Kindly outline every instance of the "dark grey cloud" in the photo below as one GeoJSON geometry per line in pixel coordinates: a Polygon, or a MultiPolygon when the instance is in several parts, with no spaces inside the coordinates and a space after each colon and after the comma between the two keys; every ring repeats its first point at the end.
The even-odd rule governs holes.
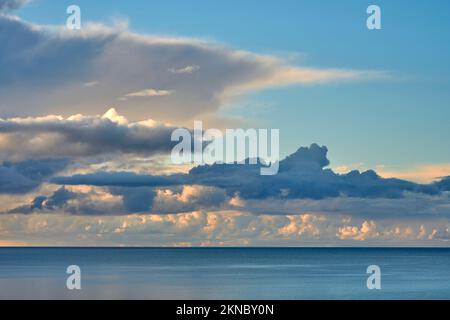
{"type": "Polygon", "coordinates": [[[52,176],[67,167],[70,162],[66,159],[47,159],[45,160],[29,160],[17,163],[7,162],[0,164],[0,194],[22,194],[27,193],[35,189],[52,176]]]}
{"type": "Polygon", "coordinates": [[[398,179],[386,179],[377,175],[375,171],[370,170],[365,172],[353,171],[347,174],[337,174],[325,167],[329,165],[327,157],[327,148],[314,144],[307,148],[301,148],[296,152],[280,162],[279,174],[272,176],[261,176],[259,170],[261,165],[217,164],[195,167],[187,175],[161,176],[141,175],[123,172],[117,173],[100,172],[92,174],[53,178],[52,182],[57,184],[109,186],[149,186],[153,187],[181,184],[199,185],[215,187],[225,189],[230,196],[238,194],[245,199],[262,199],[271,198],[294,199],[320,199],[344,196],[348,197],[371,198],[402,198],[406,192],[433,195],[445,190],[440,184],[423,185],[398,179]]]}
{"type": "Polygon", "coordinates": [[[52,183],[62,185],[86,185],[104,187],[164,187],[184,184],[185,175],[158,176],[146,175],[142,175],[130,172],[97,172],[90,174],[81,174],[65,177],[56,177],[51,180],[52,183]]]}
{"type": "Polygon", "coordinates": [[[87,193],[75,192],[71,191],[64,187],[61,187],[49,196],[37,196],[31,203],[20,206],[6,212],[10,214],[30,214],[35,213],[39,214],[54,213],[73,215],[92,215],[105,216],[124,215],[135,212],[127,210],[123,202],[100,200],[96,193],[93,191],[87,193]]]}
{"type": "Polygon", "coordinates": [[[171,214],[189,212],[206,208],[221,208],[229,198],[226,195],[224,190],[215,188],[197,186],[191,188],[175,187],[171,188],[171,192],[157,196],[157,192],[149,187],[109,187],[105,191],[119,199],[115,201],[107,200],[101,197],[96,197],[97,193],[93,190],[86,193],[70,191],[65,187],[61,187],[49,196],[40,196],[36,197],[28,204],[17,207],[8,211],[8,213],[18,214],[45,213],[62,213],[72,215],[102,215],[115,216],[151,212],[159,214],[171,214]]]}
{"type": "MultiPolygon", "coordinates": [[[[2,111],[7,110],[12,113],[16,113],[9,104],[16,106],[21,102],[26,106],[32,107],[24,101],[24,96],[35,95],[38,100],[30,100],[29,104],[36,102],[37,107],[43,93],[40,88],[45,88],[49,97],[51,93],[51,87],[60,86],[77,78],[83,78],[94,65],[94,60],[100,48],[110,39],[112,35],[90,39],[77,38],[67,41],[56,33],[46,32],[32,24],[25,23],[15,17],[4,16],[0,15],[0,40],[2,44],[0,48],[0,67],[3,71],[0,75],[0,90],[5,98],[0,105],[2,111]],[[10,95],[19,101],[9,101],[10,95]],[[23,95],[21,99],[20,92],[23,95]]],[[[38,108],[26,108],[29,112],[38,108]]],[[[67,92],[71,99],[76,99],[71,94],[67,92]]]]}
{"type": "Polygon", "coordinates": [[[66,118],[54,116],[23,118],[14,118],[0,119],[0,137],[4,136],[0,150],[3,151],[3,156],[18,157],[80,156],[121,153],[130,154],[139,154],[152,155],[160,153],[168,153],[177,142],[171,142],[171,134],[177,128],[152,121],[129,122],[117,113],[115,109],[111,109],[102,116],[87,116],[77,115],[66,118]]]}
{"type": "Polygon", "coordinates": [[[123,201],[123,205],[127,213],[136,213],[149,212],[151,208],[156,194],[151,188],[146,187],[128,188],[120,187],[110,188],[111,194],[121,196],[123,201]]]}
{"type": "Polygon", "coordinates": [[[11,210],[10,213],[16,213],[29,214],[34,212],[43,211],[47,211],[62,210],[67,208],[69,201],[79,198],[79,194],[70,191],[63,187],[54,192],[51,196],[47,197],[43,196],[39,196],[34,199],[30,205],[25,205],[11,210]]]}
{"type": "Polygon", "coordinates": [[[435,183],[436,187],[441,190],[444,191],[450,191],[450,176],[446,177],[441,178],[441,180],[435,183]]]}
{"type": "Polygon", "coordinates": [[[450,200],[448,194],[448,177],[436,183],[424,185],[398,179],[384,179],[371,170],[365,172],[353,171],[347,174],[337,174],[328,168],[327,148],[314,144],[307,148],[303,147],[280,162],[279,173],[273,176],[260,176],[260,165],[235,165],[217,164],[194,167],[188,174],[177,174],[161,176],[139,174],[131,172],[99,172],[69,176],[59,176],[51,178],[49,182],[57,185],[70,186],[84,185],[89,186],[102,187],[110,193],[121,198],[120,205],[103,204],[101,199],[93,201],[85,195],[76,196],[78,204],[64,207],[65,202],[57,199],[70,200],[73,194],[61,191],[50,198],[37,197],[32,203],[16,210],[25,213],[63,210],[73,214],[87,214],[117,215],[133,213],[149,212],[161,214],[185,212],[199,210],[236,209],[259,214],[288,214],[297,211],[348,214],[356,216],[389,218],[409,216],[435,218],[447,213],[450,200]],[[230,199],[236,196],[245,201],[242,207],[231,203],[230,199]],[[168,193],[156,194],[162,189],[171,191],[168,193]]]}
{"type": "Polygon", "coordinates": [[[190,180],[203,184],[224,188],[231,194],[238,193],[242,197],[248,199],[280,198],[293,199],[320,199],[344,196],[349,197],[374,198],[402,198],[405,192],[412,192],[430,194],[436,194],[439,190],[433,185],[421,185],[411,182],[398,179],[385,179],[377,175],[375,171],[369,170],[365,172],[353,171],[347,174],[337,174],[327,167],[329,163],[327,156],[328,149],[314,144],[308,148],[304,147],[280,162],[278,174],[273,176],[259,176],[257,166],[242,166],[236,165],[230,166],[223,164],[215,164],[211,166],[202,166],[192,169],[189,175],[190,180]]]}

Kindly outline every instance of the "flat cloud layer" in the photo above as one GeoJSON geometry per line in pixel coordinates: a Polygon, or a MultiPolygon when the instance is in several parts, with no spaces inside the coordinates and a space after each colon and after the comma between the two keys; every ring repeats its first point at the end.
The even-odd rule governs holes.
{"type": "Polygon", "coordinates": [[[304,68],[290,65],[280,58],[231,49],[217,43],[195,39],[148,36],[135,34],[122,27],[108,27],[100,25],[87,25],[78,31],[30,24],[15,17],[0,15],[0,71],[0,96],[0,109],[3,115],[27,116],[54,113],[66,116],[78,112],[86,114],[101,113],[106,106],[119,106],[130,119],[146,117],[164,121],[180,121],[217,110],[226,100],[235,95],[268,87],[296,84],[310,84],[330,81],[358,79],[379,76],[377,72],[350,70],[304,68]]]}
{"type": "Polygon", "coordinates": [[[368,242],[379,245],[397,245],[401,244],[420,245],[427,244],[445,246],[450,238],[450,224],[439,222],[421,222],[413,221],[405,223],[393,222],[386,223],[369,220],[352,219],[338,216],[334,217],[307,213],[278,216],[256,215],[231,211],[194,211],[181,214],[159,215],[144,214],[140,215],[118,216],[108,218],[96,216],[89,217],[67,216],[50,214],[21,216],[17,215],[8,215],[0,216],[0,232],[3,240],[10,243],[17,242],[17,237],[25,245],[116,245],[197,246],[246,246],[250,245],[271,246],[321,245],[325,244],[340,245],[364,245],[368,242]],[[7,231],[13,231],[13,235],[7,231]]]}

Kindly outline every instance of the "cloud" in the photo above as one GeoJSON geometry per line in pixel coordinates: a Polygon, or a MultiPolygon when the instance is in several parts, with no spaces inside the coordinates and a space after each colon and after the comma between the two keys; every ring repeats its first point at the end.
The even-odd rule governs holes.
{"type": "MultiPolygon", "coordinates": [[[[294,221],[299,221],[298,228],[322,229],[327,221],[317,218],[300,215],[284,217],[255,216],[250,214],[227,211],[215,212],[193,211],[179,214],[158,215],[144,214],[111,217],[107,219],[103,217],[86,217],[50,215],[46,214],[21,216],[15,215],[0,216],[0,234],[5,240],[5,230],[14,230],[16,234],[22,235],[22,241],[27,241],[38,245],[50,239],[62,239],[63,243],[74,245],[81,244],[115,244],[120,243],[140,245],[158,245],[171,246],[175,245],[204,246],[225,246],[258,244],[262,245],[274,243],[280,236],[279,231],[294,221]]],[[[306,231],[300,234],[283,235],[282,243],[293,243],[297,242],[308,243],[311,238],[317,241],[317,236],[306,231]]]]}
{"type": "Polygon", "coordinates": [[[281,58],[234,49],[215,42],[189,38],[162,37],[132,33],[122,26],[107,27],[99,24],[85,25],[82,30],[76,31],[31,24],[14,17],[0,16],[0,27],[3,31],[0,35],[0,70],[0,93],[2,97],[0,105],[3,114],[13,114],[19,116],[45,114],[57,112],[67,117],[75,111],[82,113],[101,113],[105,106],[119,104],[128,118],[149,117],[163,121],[182,121],[215,111],[232,97],[236,95],[275,86],[298,84],[318,84],[330,81],[359,80],[378,76],[377,72],[355,70],[321,69],[291,65],[281,58]],[[141,99],[157,94],[160,99],[141,99]],[[141,88],[152,88],[144,92],[141,88]],[[118,99],[126,97],[123,101],[118,99]]]}
{"type": "Polygon", "coordinates": [[[229,199],[223,190],[210,187],[194,186],[185,186],[181,188],[155,190],[149,187],[110,187],[106,189],[90,188],[81,192],[75,187],[67,187],[63,186],[48,196],[41,195],[34,198],[30,203],[16,207],[7,212],[11,214],[28,214],[35,213],[44,214],[53,212],[74,215],[107,215],[112,216],[151,212],[159,215],[190,212],[207,208],[212,209],[221,209],[226,207],[225,204],[229,199]]]}
{"type": "Polygon", "coordinates": [[[341,245],[364,246],[371,244],[388,246],[447,245],[449,237],[449,221],[430,222],[392,222],[388,223],[366,219],[354,221],[339,216],[329,217],[308,213],[277,216],[263,215],[253,215],[245,212],[225,211],[195,211],[177,214],[158,215],[150,214],[138,214],[108,217],[47,214],[11,215],[0,215],[0,237],[7,243],[18,243],[25,245],[100,246],[136,245],[143,246],[295,246],[341,245]]]}
{"type": "Polygon", "coordinates": [[[27,4],[30,0],[0,0],[0,12],[3,11],[7,11],[14,10],[18,9],[27,4]]]}
{"type": "MultiPolygon", "coordinates": [[[[12,209],[7,212],[9,214],[40,214],[57,213],[65,215],[90,216],[108,216],[125,215],[131,212],[140,212],[139,208],[143,208],[143,204],[137,207],[138,203],[133,205],[133,198],[128,195],[125,190],[127,188],[122,188],[112,193],[101,190],[89,188],[83,191],[75,189],[71,190],[66,187],[61,187],[48,196],[37,196],[28,204],[22,205],[12,209]]],[[[135,189],[132,194],[138,195],[142,191],[135,189]]],[[[138,196],[134,200],[140,200],[138,196]]],[[[151,201],[150,197],[146,200],[151,201]]]]}
{"type": "Polygon", "coordinates": [[[326,156],[328,149],[314,144],[307,148],[302,147],[296,152],[280,162],[280,169],[278,174],[273,176],[260,176],[259,171],[259,165],[219,164],[199,166],[190,170],[189,174],[180,174],[169,176],[138,175],[130,173],[110,173],[106,172],[68,177],[58,177],[53,179],[52,183],[73,185],[88,184],[100,186],[121,185],[149,186],[153,187],[162,185],[158,179],[163,179],[163,183],[198,185],[208,186],[224,189],[230,197],[237,194],[244,199],[321,199],[342,197],[365,198],[383,198],[390,199],[403,198],[406,193],[414,193],[430,195],[435,195],[442,191],[439,184],[422,185],[398,179],[384,179],[371,170],[364,172],[355,171],[345,174],[337,174],[327,168],[329,161],[326,156]]]}
{"type": "Polygon", "coordinates": [[[437,228],[432,230],[431,234],[428,237],[429,240],[436,240],[440,241],[449,242],[450,240],[450,226],[441,226],[437,228]]]}
{"type": "Polygon", "coordinates": [[[377,175],[375,171],[369,170],[364,172],[352,171],[346,174],[337,174],[327,167],[330,163],[326,156],[329,149],[314,144],[307,148],[301,148],[296,152],[280,162],[278,174],[271,177],[265,177],[257,174],[258,166],[226,165],[217,164],[210,166],[203,166],[192,169],[190,173],[190,179],[200,184],[212,185],[224,188],[231,194],[238,193],[243,199],[281,198],[288,199],[316,199],[333,198],[342,196],[364,198],[401,198],[407,192],[430,194],[438,193],[436,185],[422,185],[398,179],[384,179],[377,175]]]}
{"type": "Polygon", "coordinates": [[[139,91],[131,93],[126,94],[124,97],[120,98],[120,100],[125,101],[129,98],[135,98],[154,97],[162,97],[170,95],[174,92],[173,91],[167,90],[147,89],[145,90],[139,91]]]}
{"type": "Polygon", "coordinates": [[[97,85],[98,83],[98,81],[88,81],[90,82],[85,82],[84,85],[86,87],[93,87],[97,85]]]}
{"type": "Polygon", "coordinates": [[[327,219],[323,216],[311,214],[303,214],[301,215],[290,215],[286,216],[290,223],[285,225],[278,230],[279,234],[285,237],[290,237],[295,235],[299,238],[306,234],[316,237],[320,237],[321,231],[318,225],[327,219]]]}
{"type": "Polygon", "coordinates": [[[110,215],[121,215],[133,213],[173,214],[201,210],[232,210],[260,215],[287,215],[295,213],[312,213],[325,216],[345,215],[368,220],[381,219],[392,219],[403,220],[412,219],[430,221],[450,217],[450,189],[447,178],[431,184],[424,185],[402,180],[381,178],[373,171],[360,172],[354,171],[344,174],[337,174],[328,168],[327,148],[313,144],[308,148],[301,148],[296,152],[280,162],[280,173],[274,176],[260,176],[258,166],[246,165],[217,165],[196,167],[186,174],[182,173],[162,175],[153,175],[127,171],[100,171],[91,173],[51,177],[48,183],[76,188],[83,187],[93,188],[105,196],[99,197],[78,197],[78,203],[69,207],[41,208],[42,196],[36,197],[34,201],[25,206],[35,212],[62,211],[70,214],[85,215],[95,214],[110,215]],[[116,199],[112,206],[111,198],[116,199]]]}
{"type": "Polygon", "coordinates": [[[159,214],[181,213],[208,209],[209,210],[217,210],[227,208],[226,203],[229,199],[224,190],[218,188],[192,185],[182,186],[181,190],[167,189],[161,189],[157,191],[157,195],[151,208],[151,212],[159,214]]]}
{"type": "Polygon", "coordinates": [[[373,221],[364,221],[361,227],[353,226],[346,226],[338,229],[336,234],[339,239],[343,240],[347,239],[351,239],[359,241],[364,241],[370,238],[375,238],[379,237],[379,233],[376,230],[376,223],[373,221]]]}
{"type": "Polygon", "coordinates": [[[113,195],[118,195],[122,197],[123,205],[127,213],[135,213],[150,212],[156,194],[152,189],[143,187],[137,188],[125,188],[121,187],[119,188],[111,188],[110,190],[113,195]]]}
{"type": "Polygon", "coordinates": [[[152,155],[169,152],[175,144],[171,139],[171,134],[177,128],[150,120],[134,122],[130,122],[124,117],[120,115],[112,108],[102,116],[85,116],[78,114],[65,118],[61,116],[52,115],[41,117],[16,118],[0,119],[0,149],[5,157],[16,158],[62,156],[68,156],[72,157],[105,154],[139,154],[152,155]]]}
{"type": "MultiPolygon", "coordinates": [[[[334,68],[326,69],[294,65],[283,58],[231,48],[216,42],[190,38],[178,38],[136,34],[119,25],[110,27],[92,23],[77,31],[28,23],[17,17],[0,14],[0,111],[0,194],[5,214],[0,214],[0,244],[55,245],[198,245],[306,245],[362,243],[445,244],[450,238],[450,177],[434,179],[448,175],[446,166],[398,171],[384,169],[338,173],[328,168],[327,148],[316,145],[300,149],[282,161],[278,176],[260,177],[260,165],[225,165],[199,166],[189,172],[163,175],[150,169],[145,157],[164,154],[173,149],[170,136],[175,127],[164,122],[184,122],[213,113],[230,100],[237,96],[268,88],[292,85],[317,85],[332,82],[368,80],[385,76],[385,72],[334,68]],[[90,163],[90,156],[106,156],[117,163],[90,163]],[[102,115],[106,106],[119,105],[122,115],[112,108],[102,115]],[[137,121],[143,116],[149,120],[137,121]]],[[[0,12],[19,9],[26,1],[0,0],[0,12]]]]}
{"type": "Polygon", "coordinates": [[[440,181],[435,182],[435,185],[441,190],[446,191],[450,191],[450,176],[442,178],[440,181]]]}
{"type": "Polygon", "coordinates": [[[183,184],[182,175],[162,176],[143,175],[130,172],[95,172],[97,173],[85,174],[78,174],[73,176],[63,177],[65,176],[58,177],[54,177],[51,182],[55,184],[66,185],[77,185],[117,187],[163,187],[183,184]]]}
{"type": "Polygon", "coordinates": [[[56,191],[49,197],[39,196],[34,199],[31,204],[19,207],[11,210],[10,213],[16,213],[29,214],[38,211],[52,211],[57,210],[61,211],[67,207],[69,201],[72,200],[77,199],[78,195],[75,193],[68,190],[64,187],[62,187],[56,191]]]}
{"type": "Polygon", "coordinates": [[[0,165],[0,194],[23,194],[31,191],[35,189],[50,178],[53,175],[64,169],[70,162],[66,159],[45,159],[43,160],[28,160],[16,163],[10,162],[5,162],[0,165]]]}
{"type": "Polygon", "coordinates": [[[169,73],[170,72],[177,74],[188,74],[196,72],[200,70],[200,67],[197,65],[191,65],[181,68],[177,68],[179,69],[173,68],[169,69],[169,73]]]}
{"type": "Polygon", "coordinates": [[[405,220],[412,219],[428,221],[436,220],[443,218],[450,217],[450,198],[448,192],[443,192],[442,194],[433,196],[423,194],[411,193],[406,193],[403,198],[379,198],[341,197],[318,199],[267,199],[245,200],[243,205],[238,206],[235,208],[256,214],[266,214],[279,215],[288,214],[294,212],[313,212],[326,215],[346,215],[354,217],[370,219],[390,219],[405,220]]]}

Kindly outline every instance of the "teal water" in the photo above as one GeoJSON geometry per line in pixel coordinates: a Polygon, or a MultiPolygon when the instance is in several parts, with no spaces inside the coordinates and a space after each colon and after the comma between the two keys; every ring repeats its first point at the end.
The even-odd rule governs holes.
{"type": "Polygon", "coordinates": [[[450,249],[423,249],[292,248],[183,248],[177,249],[157,248],[0,248],[0,299],[450,299],[450,249]],[[70,265],[78,265],[81,269],[82,290],[69,292],[66,287],[66,268],[70,265]],[[368,290],[366,284],[367,277],[366,270],[369,265],[378,265],[381,269],[381,290],[368,290]]]}

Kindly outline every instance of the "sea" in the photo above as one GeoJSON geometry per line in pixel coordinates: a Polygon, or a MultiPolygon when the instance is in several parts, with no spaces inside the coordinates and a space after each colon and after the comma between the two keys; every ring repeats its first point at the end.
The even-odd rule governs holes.
{"type": "Polygon", "coordinates": [[[113,299],[192,300],[198,299],[269,300],[341,300],[356,299],[360,300],[437,299],[450,299],[450,248],[0,248],[0,299],[55,299],[59,300],[82,299],[94,299],[109,300],[113,299]],[[81,289],[68,290],[67,280],[72,274],[67,273],[68,266],[79,266],[81,289]],[[367,285],[368,279],[374,274],[366,272],[369,266],[379,266],[379,289],[367,285]]]}

